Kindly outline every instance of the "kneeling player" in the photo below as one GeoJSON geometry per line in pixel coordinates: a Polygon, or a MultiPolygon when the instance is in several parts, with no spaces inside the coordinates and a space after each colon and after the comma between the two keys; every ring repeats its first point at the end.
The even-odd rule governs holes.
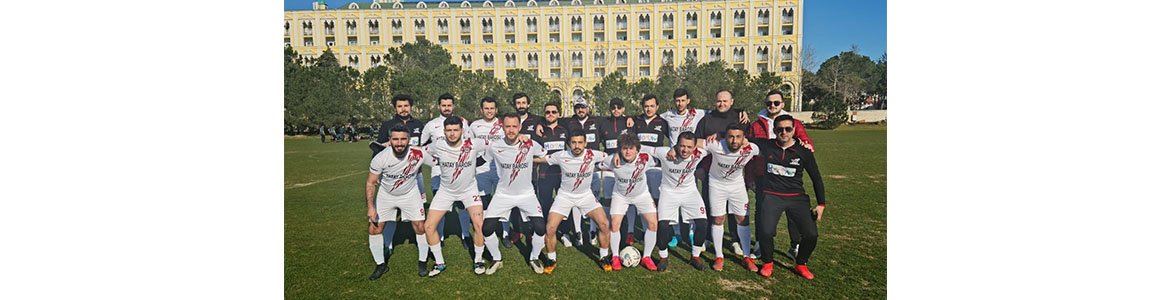
{"type": "MultiPolygon", "coordinates": [[[[503,117],[504,141],[491,144],[486,152],[491,157],[500,180],[496,186],[494,200],[488,206],[485,216],[483,230],[488,234],[485,238],[485,245],[494,259],[487,269],[486,274],[494,274],[502,265],[502,256],[499,249],[499,240],[496,235],[496,231],[500,226],[500,219],[506,219],[513,208],[518,208],[529,221],[534,229],[529,265],[538,273],[543,273],[544,269],[538,258],[544,242],[545,226],[542,210],[532,185],[532,170],[533,158],[545,156],[545,150],[542,145],[530,140],[520,138],[519,132],[521,127],[518,115],[509,113],[503,117]]],[[[510,220],[516,224],[522,220],[510,220]]]]}
{"type": "MultiPolygon", "coordinates": [[[[604,271],[612,271],[609,249],[610,238],[609,231],[610,226],[598,201],[591,190],[592,176],[597,164],[607,159],[604,152],[589,149],[585,149],[587,144],[584,130],[574,129],[569,133],[569,142],[571,151],[562,151],[534,161],[539,162],[545,162],[551,165],[559,165],[562,171],[560,187],[551,207],[546,227],[546,232],[554,232],[560,223],[570,212],[573,208],[577,208],[594,221],[602,232],[599,237],[601,264],[604,271]]],[[[545,267],[545,274],[550,274],[556,267],[556,240],[549,234],[546,238],[547,253],[549,260],[549,265],[545,267]]]]}
{"type": "Polygon", "coordinates": [[[386,262],[388,255],[383,256],[384,239],[382,232],[387,221],[392,221],[398,211],[402,211],[402,220],[410,221],[415,232],[419,255],[419,276],[427,275],[426,265],[427,253],[426,239],[423,221],[423,203],[415,179],[421,166],[432,158],[420,150],[408,147],[410,136],[405,126],[398,124],[390,129],[390,140],[391,148],[383,150],[372,159],[366,186],[367,215],[371,223],[369,227],[369,245],[377,265],[369,280],[377,280],[389,269],[386,262]]]}
{"type": "MultiPolygon", "coordinates": [[[[644,236],[644,247],[641,264],[651,271],[656,271],[657,267],[649,256],[656,243],[658,215],[652,199],[647,187],[645,173],[647,169],[656,165],[655,161],[648,153],[639,153],[640,143],[637,137],[632,134],[622,134],[617,139],[617,146],[621,154],[611,159],[607,159],[602,168],[612,170],[615,178],[615,182],[611,200],[610,221],[611,226],[610,241],[620,241],[620,227],[622,220],[630,205],[634,205],[638,212],[642,215],[647,226],[644,236]]],[[[612,260],[612,268],[619,271],[622,265],[616,255],[612,260]]],[[[631,224],[635,221],[629,220],[631,224]]]]}
{"type": "MultiPolygon", "coordinates": [[[[679,219],[679,214],[681,209],[683,222],[692,223],[694,228],[703,228],[707,227],[706,212],[701,196],[698,192],[693,173],[701,160],[709,153],[705,149],[695,148],[696,140],[694,133],[687,131],[679,134],[677,144],[673,147],[658,147],[654,149],[653,156],[661,160],[664,177],[660,190],[661,196],[658,207],[659,227],[670,226],[679,219]],[[678,155],[667,155],[673,150],[678,155]]],[[[663,271],[667,270],[668,256],[667,246],[672,237],[667,231],[660,231],[658,235],[659,257],[658,269],[663,271]]],[[[706,268],[700,260],[698,255],[703,251],[702,242],[697,245],[692,245],[692,256],[689,263],[700,272],[706,268]]],[[[705,240],[707,230],[696,230],[694,240],[699,241],[705,240]]]]}

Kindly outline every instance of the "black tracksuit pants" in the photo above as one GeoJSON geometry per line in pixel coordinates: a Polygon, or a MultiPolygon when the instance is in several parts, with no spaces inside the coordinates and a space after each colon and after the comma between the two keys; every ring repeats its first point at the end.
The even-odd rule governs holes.
{"type": "Polygon", "coordinates": [[[811,254],[816,248],[818,237],[816,224],[810,212],[810,198],[806,193],[793,196],[782,196],[765,193],[763,198],[756,205],[757,226],[756,231],[760,245],[762,263],[773,263],[774,239],[777,232],[777,226],[782,214],[786,215],[795,226],[789,227],[789,231],[796,231],[800,233],[800,245],[795,260],[796,265],[802,265],[806,264],[811,254]]]}

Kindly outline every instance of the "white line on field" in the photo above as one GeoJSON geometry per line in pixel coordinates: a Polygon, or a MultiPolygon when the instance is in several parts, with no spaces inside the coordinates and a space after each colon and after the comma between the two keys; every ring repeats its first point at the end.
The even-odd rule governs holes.
{"type": "Polygon", "coordinates": [[[368,172],[356,172],[358,173],[349,174],[325,179],[306,183],[300,183],[294,184],[290,187],[286,187],[286,189],[293,189],[311,185],[322,182],[329,181],[341,178],[346,177],[362,174],[368,172]]]}

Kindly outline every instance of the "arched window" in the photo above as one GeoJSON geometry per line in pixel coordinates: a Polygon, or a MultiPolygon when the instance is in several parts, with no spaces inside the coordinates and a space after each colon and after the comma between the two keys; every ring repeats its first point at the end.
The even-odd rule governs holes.
{"type": "Polygon", "coordinates": [[[445,1],[439,3],[439,8],[449,8],[449,4],[445,1]]]}
{"type": "Polygon", "coordinates": [[[359,9],[359,5],[356,3],[351,3],[348,5],[348,9],[350,9],[354,10],[359,9]]]}
{"type": "Polygon", "coordinates": [[[466,8],[470,8],[471,6],[471,4],[467,1],[463,1],[460,6],[461,7],[466,8]]]}

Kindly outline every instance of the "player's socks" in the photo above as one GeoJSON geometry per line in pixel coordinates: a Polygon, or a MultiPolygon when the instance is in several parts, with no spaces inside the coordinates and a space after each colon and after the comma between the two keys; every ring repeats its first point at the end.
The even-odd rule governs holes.
{"type": "Polygon", "coordinates": [[[600,251],[600,256],[602,259],[606,259],[609,255],[609,248],[601,248],[600,251]]]}
{"type": "Polygon", "coordinates": [[[548,254],[547,252],[547,256],[550,260],[554,261],[558,259],[557,258],[556,252],[549,252],[548,254]]]}
{"type": "Polygon", "coordinates": [[[446,234],[445,233],[445,213],[440,219],[440,220],[436,229],[437,232],[441,242],[446,239],[445,238],[446,234]]]}
{"type": "Polygon", "coordinates": [[[712,237],[715,255],[716,257],[721,258],[723,257],[723,251],[722,247],[723,241],[722,236],[723,238],[724,230],[723,225],[711,225],[712,237]]]}
{"type": "Polygon", "coordinates": [[[648,257],[651,255],[652,251],[656,245],[657,239],[656,237],[657,233],[656,231],[652,231],[646,230],[644,233],[644,239],[643,237],[644,246],[643,257],[648,257]]]}
{"type": "Polygon", "coordinates": [[[692,256],[695,257],[699,256],[704,249],[704,247],[700,246],[692,246],[692,256]]]}
{"type": "Polygon", "coordinates": [[[620,245],[620,239],[621,235],[620,231],[615,231],[611,232],[609,236],[610,236],[609,245],[615,249],[615,252],[621,250],[616,250],[621,248],[620,245]]]}
{"type": "Polygon", "coordinates": [[[387,234],[390,238],[384,238],[384,246],[392,250],[393,248],[393,238],[395,235],[398,223],[394,221],[387,221],[382,234],[387,234]]]}
{"type": "Polygon", "coordinates": [[[545,246],[545,239],[543,235],[533,235],[531,242],[532,244],[532,248],[531,253],[528,260],[534,260],[538,259],[540,253],[542,248],[543,250],[545,246]]]}
{"type": "MultiPolygon", "coordinates": [[[[635,230],[635,223],[637,215],[636,210],[631,204],[631,207],[627,209],[627,212],[625,218],[627,225],[627,233],[632,235],[635,230]]],[[[633,243],[632,239],[627,243],[633,243]]]]}
{"type": "Polygon", "coordinates": [[[502,260],[502,256],[499,247],[499,239],[495,233],[491,233],[490,236],[485,237],[485,245],[491,256],[492,256],[493,260],[497,261],[502,260]]]}
{"type": "Polygon", "coordinates": [[[376,235],[369,235],[369,244],[371,252],[374,258],[375,263],[379,265],[385,263],[385,259],[383,251],[383,234],[378,234],[376,235]]]}
{"type": "Polygon", "coordinates": [[[751,237],[750,226],[741,225],[737,225],[737,229],[740,241],[739,244],[742,248],[744,255],[748,255],[752,252],[750,251],[751,243],[751,237]]]}
{"type": "Polygon", "coordinates": [[[443,265],[445,264],[445,260],[443,259],[442,248],[439,244],[434,244],[436,245],[429,245],[430,250],[433,255],[434,255],[435,259],[435,264],[438,265],[443,265]]]}
{"type": "Polygon", "coordinates": [[[664,249],[663,250],[659,250],[659,257],[662,258],[667,258],[669,254],[668,250],[664,249]]]}
{"type": "Polygon", "coordinates": [[[509,222],[507,221],[501,221],[502,234],[502,238],[505,239],[509,239],[510,237],[510,230],[509,222]]]}
{"type": "Polygon", "coordinates": [[[428,248],[426,240],[426,234],[416,234],[416,242],[419,254],[418,257],[418,261],[422,262],[426,262],[427,260],[429,248],[428,248]]]}
{"type": "Polygon", "coordinates": [[[475,256],[474,258],[474,262],[479,263],[483,262],[483,258],[484,246],[474,246],[474,252],[475,256]]]}

